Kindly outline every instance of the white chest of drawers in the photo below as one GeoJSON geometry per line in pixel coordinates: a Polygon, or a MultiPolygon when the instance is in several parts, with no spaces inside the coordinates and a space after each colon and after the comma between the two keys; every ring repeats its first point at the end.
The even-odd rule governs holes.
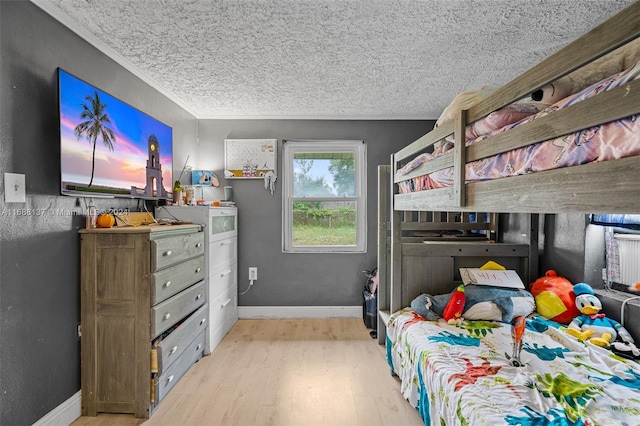
{"type": "Polygon", "coordinates": [[[204,233],[200,225],[178,225],[174,226],[147,226],[103,229],[81,230],[81,359],[82,415],[95,416],[98,412],[131,413],[138,417],[149,417],[167,393],[190,367],[203,355],[208,321],[208,306],[206,298],[204,233]]]}
{"type": "Polygon", "coordinates": [[[237,260],[237,207],[182,206],[160,206],[155,213],[156,218],[178,219],[182,221],[204,225],[205,243],[205,271],[207,286],[207,299],[209,303],[209,327],[205,347],[205,354],[210,354],[238,319],[237,260]]]}

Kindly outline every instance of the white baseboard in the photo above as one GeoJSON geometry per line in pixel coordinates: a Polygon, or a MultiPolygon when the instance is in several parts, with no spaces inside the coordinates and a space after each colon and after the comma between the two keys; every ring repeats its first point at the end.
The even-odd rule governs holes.
{"type": "Polygon", "coordinates": [[[47,414],[35,423],[33,426],[68,426],[81,416],[81,391],[79,391],[47,414]]]}
{"type": "Polygon", "coordinates": [[[281,319],[304,318],[354,318],[362,317],[362,306],[238,306],[239,319],[281,319]]]}

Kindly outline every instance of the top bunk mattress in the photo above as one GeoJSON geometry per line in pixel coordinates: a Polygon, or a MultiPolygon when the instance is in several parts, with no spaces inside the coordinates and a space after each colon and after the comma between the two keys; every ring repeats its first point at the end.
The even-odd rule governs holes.
{"type": "MultiPolygon", "coordinates": [[[[520,148],[467,163],[465,169],[466,183],[496,179],[554,169],[635,156],[640,155],[640,123],[637,113],[628,117],[520,148]]],[[[559,110],[593,97],[600,93],[622,86],[640,77],[640,61],[633,67],[604,79],[576,94],[562,100],[537,113],[473,139],[467,139],[465,144],[467,147],[559,110]]],[[[399,194],[438,188],[451,187],[454,183],[454,167],[448,167],[428,174],[398,181],[399,194]]],[[[450,149],[433,154],[425,153],[418,155],[396,172],[396,181],[421,165],[450,151],[450,149]]]]}

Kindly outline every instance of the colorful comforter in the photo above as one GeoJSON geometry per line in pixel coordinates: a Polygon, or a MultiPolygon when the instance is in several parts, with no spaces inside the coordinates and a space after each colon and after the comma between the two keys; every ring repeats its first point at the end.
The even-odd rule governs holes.
{"type": "Polygon", "coordinates": [[[466,321],[460,327],[426,320],[407,308],[393,314],[389,320],[387,332],[387,357],[392,370],[400,377],[402,394],[420,413],[427,425],[640,425],[640,365],[612,354],[609,350],[579,341],[539,317],[528,318],[520,360],[526,365],[522,367],[513,367],[508,358],[513,353],[511,326],[505,323],[482,321],[466,321]]]}
{"type": "MultiPolygon", "coordinates": [[[[466,182],[470,182],[494,179],[583,164],[640,155],[640,121],[637,114],[629,117],[560,137],[468,163],[466,167],[466,182]]],[[[466,147],[477,142],[581,101],[634,80],[640,76],[640,61],[634,67],[603,80],[574,95],[568,97],[540,112],[466,142],[466,147]]],[[[398,183],[400,193],[406,193],[450,186],[454,183],[454,168],[446,168],[427,175],[417,177],[398,183]]],[[[398,171],[396,175],[403,175],[440,154],[426,154],[419,155],[398,171]]]]}

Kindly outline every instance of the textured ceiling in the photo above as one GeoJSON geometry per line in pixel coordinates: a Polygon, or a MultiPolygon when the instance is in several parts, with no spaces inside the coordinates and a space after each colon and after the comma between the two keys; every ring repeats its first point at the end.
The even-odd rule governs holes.
{"type": "Polygon", "coordinates": [[[457,92],[479,87],[488,83],[503,84],[625,7],[630,0],[225,0],[31,0],[42,8],[199,118],[333,118],[356,119],[436,119],[457,92]]]}

